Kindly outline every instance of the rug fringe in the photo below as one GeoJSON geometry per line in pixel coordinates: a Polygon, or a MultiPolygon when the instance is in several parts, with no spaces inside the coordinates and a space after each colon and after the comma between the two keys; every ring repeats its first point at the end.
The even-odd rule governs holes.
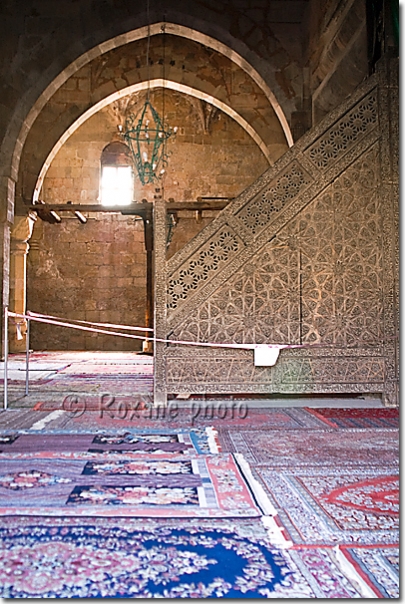
{"type": "Polygon", "coordinates": [[[243,455],[235,452],[234,456],[244,477],[250,488],[256,500],[264,515],[261,518],[262,523],[266,530],[270,543],[282,549],[287,549],[293,546],[293,543],[286,537],[283,526],[277,522],[278,513],[269,498],[264,489],[257,479],[253,475],[249,464],[245,459],[243,455]]]}
{"type": "Polygon", "coordinates": [[[235,453],[234,456],[239,466],[241,471],[244,476],[256,499],[258,504],[262,510],[263,514],[266,516],[277,516],[277,511],[272,504],[264,489],[258,481],[252,474],[249,463],[245,459],[243,455],[239,453],[235,453]]]}
{"type": "Polygon", "coordinates": [[[353,581],[356,585],[363,598],[372,598],[374,599],[379,597],[375,592],[365,581],[361,576],[354,566],[347,558],[342,551],[338,544],[334,549],[336,557],[336,561],[342,572],[347,578],[353,581]]]}
{"type": "Polygon", "coordinates": [[[217,429],[216,431],[214,427],[206,427],[206,431],[209,449],[210,453],[214,454],[218,454],[220,452],[220,448],[218,440],[218,434],[217,429]]]}
{"type": "Polygon", "coordinates": [[[260,518],[265,528],[270,542],[281,549],[288,549],[294,546],[293,542],[286,537],[284,528],[278,524],[274,516],[264,516],[260,518]]]}
{"type": "Polygon", "coordinates": [[[318,419],[327,425],[335,429],[339,427],[337,423],[325,417],[319,412],[317,411],[313,408],[308,407],[304,407],[304,410],[318,419]]]}
{"type": "Polygon", "coordinates": [[[66,413],[64,410],[55,410],[33,424],[30,428],[30,430],[41,430],[50,422],[58,418],[66,413]]]}

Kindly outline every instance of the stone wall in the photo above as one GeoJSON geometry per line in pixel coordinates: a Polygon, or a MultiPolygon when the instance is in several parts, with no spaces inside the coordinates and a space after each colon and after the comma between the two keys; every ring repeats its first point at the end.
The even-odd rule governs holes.
{"type": "MultiPolygon", "coordinates": [[[[145,309],[146,257],[144,249],[143,222],[132,217],[114,216],[93,215],[84,226],[75,218],[64,218],[62,223],[52,225],[38,220],[35,225],[28,256],[28,281],[27,304],[29,310],[68,319],[145,326],[145,309]]],[[[140,342],[130,339],[91,334],[81,331],[33,323],[31,345],[36,350],[141,350],[140,342]]]]}
{"type": "MultiPolygon", "coordinates": [[[[150,47],[149,70],[146,66],[146,47],[143,39],[114,49],[95,59],[74,73],[52,96],[42,109],[28,134],[21,160],[21,169],[24,174],[16,190],[20,209],[24,200],[30,200],[37,189],[37,179],[45,161],[49,162],[55,143],[65,136],[67,130],[73,132],[76,127],[77,120],[85,120],[88,108],[108,106],[110,125],[113,134],[117,134],[117,125],[123,126],[128,112],[136,112],[142,106],[146,92],[131,92],[131,87],[141,87],[147,78],[152,81],[165,78],[168,89],[164,96],[152,87],[151,95],[160,113],[166,101],[165,113],[168,123],[179,127],[178,139],[184,143],[191,144],[198,143],[203,145],[209,134],[209,144],[222,144],[225,125],[217,124],[222,118],[222,112],[215,106],[216,102],[225,107],[250,130],[269,163],[276,161],[289,147],[279,120],[267,96],[248,74],[228,58],[195,42],[176,36],[167,35],[163,36],[152,36],[150,47]],[[170,86],[193,92],[191,94],[174,94],[170,86]],[[114,94],[128,92],[114,101],[114,94]],[[206,103],[203,99],[210,99],[213,104],[206,103]]],[[[211,155],[201,158],[214,173],[220,168],[223,172],[223,184],[228,184],[234,173],[235,167],[224,162],[220,165],[212,166],[211,155]]],[[[235,144],[237,138],[243,140],[242,132],[231,128],[229,132],[229,144],[235,144]]],[[[187,198],[190,187],[184,192],[174,191],[169,194],[182,198],[187,198]]],[[[92,139],[89,135],[88,142],[95,148],[99,134],[92,139]]],[[[189,170],[189,162],[183,162],[182,170],[189,170]]],[[[100,123],[100,131],[104,132],[105,124],[100,123]]]]}
{"type": "MultiPolygon", "coordinates": [[[[99,213],[89,215],[88,223],[83,225],[73,215],[63,214],[62,223],[52,225],[38,220],[35,225],[28,258],[28,285],[27,304],[29,310],[72,319],[145,326],[146,260],[142,220],[115,214],[108,215],[99,213]]],[[[199,196],[236,196],[266,169],[268,163],[255,143],[235,121],[218,110],[212,114],[209,123],[203,121],[201,102],[172,91],[165,91],[164,107],[168,124],[179,126],[178,134],[168,143],[169,161],[164,179],[157,185],[166,199],[173,198],[177,201],[193,201],[199,196]]],[[[72,134],[56,155],[47,172],[40,197],[48,203],[77,203],[98,204],[99,195],[100,159],[103,148],[110,142],[117,139],[117,114],[113,107],[107,107],[93,116],[72,134]]],[[[87,335],[82,332],[34,324],[32,330],[31,345],[36,349],[140,349],[140,343],[127,339],[87,335]]],[[[216,215],[212,212],[205,212],[200,220],[194,215],[180,210],[168,252],[169,256],[190,240],[216,215]]],[[[135,179],[134,200],[153,199],[157,184],[143,185],[135,179]]],[[[151,91],[151,99],[160,113],[163,109],[162,90],[151,91]]],[[[135,109],[143,102],[145,95],[135,95],[130,98],[135,109]]]]}
{"type": "Polygon", "coordinates": [[[367,38],[366,15],[365,4],[364,0],[311,0],[309,8],[308,21],[308,41],[307,52],[309,75],[309,84],[312,107],[312,121],[315,125],[330,111],[344,101],[368,75],[367,38]]]}

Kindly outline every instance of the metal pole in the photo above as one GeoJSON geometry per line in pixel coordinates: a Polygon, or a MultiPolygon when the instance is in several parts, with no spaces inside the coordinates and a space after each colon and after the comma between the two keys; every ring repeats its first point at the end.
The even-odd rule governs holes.
{"type": "Polygon", "coordinates": [[[8,365],[8,306],[5,306],[4,325],[4,409],[7,409],[8,405],[8,385],[7,381],[8,365]]]}
{"type": "Polygon", "coordinates": [[[29,395],[29,360],[30,338],[30,321],[31,320],[27,319],[26,341],[26,365],[25,386],[25,395],[29,395]]]}

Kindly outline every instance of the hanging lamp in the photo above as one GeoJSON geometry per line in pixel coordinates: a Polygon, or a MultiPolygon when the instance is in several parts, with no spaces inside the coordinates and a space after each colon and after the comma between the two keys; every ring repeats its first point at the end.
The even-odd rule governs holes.
{"type": "MultiPolygon", "coordinates": [[[[148,25],[146,58],[147,66],[147,91],[145,103],[138,113],[128,115],[125,121],[125,126],[123,137],[131,151],[139,179],[143,185],[157,181],[165,172],[168,156],[166,152],[166,140],[177,131],[177,127],[165,129],[163,121],[150,101],[150,80],[149,67],[150,31],[149,0],[147,0],[147,15],[148,25]]],[[[163,81],[165,80],[164,67],[165,57],[163,57],[163,81]]],[[[166,28],[162,26],[162,33],[166,28]]]]}
{"type": "Polygon", "coordinates": [[[148,95],[146,100],[141,110],[135,115],[131,114],[126,118],[125,125],[124,138],[131,151],[139,178],[143,185],[154,182],[164,174],[167,163],[167,155],[165,147],[165,143],[170,136],[177,131],[177,128],[169,129],[165,129],[161,118],[156,110],[151,103],[148,95]]]}

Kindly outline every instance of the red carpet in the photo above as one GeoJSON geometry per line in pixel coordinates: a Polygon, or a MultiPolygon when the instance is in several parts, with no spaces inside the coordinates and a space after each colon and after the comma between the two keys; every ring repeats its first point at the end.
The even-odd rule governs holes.
{"type": "Polygon", "coordinates": [[[310,413],[328,425],[335,428],[399,428],[399,409],[395,408],[304,408],[310,413]]]}

